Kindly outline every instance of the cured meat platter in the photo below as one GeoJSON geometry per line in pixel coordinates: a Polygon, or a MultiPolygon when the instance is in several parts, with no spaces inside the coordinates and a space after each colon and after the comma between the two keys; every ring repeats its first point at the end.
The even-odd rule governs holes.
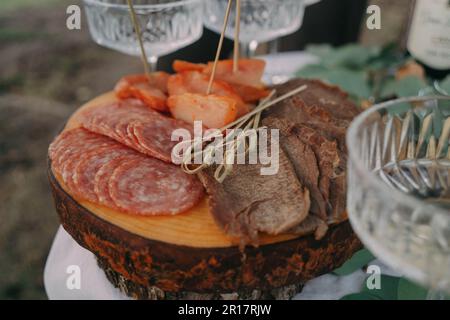
{"type": "MultiPolygon", "coordinates": [[[[194,174],[186,174],[180,167],[171,163],[170,152],[173,146],[166,138],[174,128],[189,128],[189,119],[199,118],[210,127],[220,127],[237,119],[256,107],[247,102],[258,100],[267,92],[253,82],[231,87],[217,80],[213,86],[213,95],[195,95],[197,91],[203,91],[201,72],[206,72],[208,66],[180,62],[173,67],[179,73],[171,76],[159,72],[152,81],[146,77],[126,77],[119,82],[114,91],[103,94],[78,109],[70,118],[49,149],[48,175],[58,214],[65,230],[82,246],[94,254],[110,282],[131,297],[143,299],[198,298],[291,298],[306,281],[337,268],[362,246],[345,218],[345,151],[341,137],[347,123],[356,113],[344,93],[337,88],[315,81],[295,80],[276,89],[278,95],[300,85],[308,85],[310,91],[291,98],[288,104],[279,103],[264,111],[262,124],[280,130],[282,148],[279,173],[270,177],[252,177],[251,165],[233,166],[232,172],[221,182],[215,181],[212,166],[194,174]],[[305,114],[296,120],[295,129],[285,122],[283,114],[295,120],[295,112],[288,110],[294,104],[305,114]],[[219,106],[221,112],[203,112],[219,106]],[[324,154],[336,154],[329,162],[324,154]],[[258,184],[259,192],[250,191],[258,184]],[[295,159],[301,156],[302,165],[295,159]],[[325,130],[326,134],[314,135],[325,130]]],[[[228,82],[236,85],[236,79],[224,79],[228,82]]]]}

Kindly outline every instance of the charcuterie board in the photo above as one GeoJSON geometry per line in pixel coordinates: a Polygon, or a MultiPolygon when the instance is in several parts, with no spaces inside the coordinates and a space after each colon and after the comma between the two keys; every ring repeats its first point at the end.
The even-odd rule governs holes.
{"type": "MultiPolygon", "coordinates": [[[[259,247],[248,246],[243,251],[239,246],[239,241],[227,235],[218,227],[209,211],[206,197],[190,210],[175,216],[147,216],[131,215],[82,200],[70,193],[58,175],[53,170],[49,160],[48,174],[57,210],[64,228],[79,244],[95,254],[99,263],[112,283],[130,296],[137,298],[169,298],[192,297],[192,294],[203,294],[207,297],[217,297],[221,294],[235,293],[238,298],[249,297],[256,292],[258,298],[285,296],[286,292],[295,288],[312,278],[331,271],[339,266],[360,248],[360,244],[347,221],[331,227],[324,238],[317,240],[311,235],[302,237],[288,233],[275,236],[261,235],[259,247]]],[[[78,118],[80,113],[91,108],[99,108],[103,105],[115,102],[116,96],[111,92],[100,96],[81,107],[69,119],[64,130],[72,129],[79,126],[78,118]]]]}

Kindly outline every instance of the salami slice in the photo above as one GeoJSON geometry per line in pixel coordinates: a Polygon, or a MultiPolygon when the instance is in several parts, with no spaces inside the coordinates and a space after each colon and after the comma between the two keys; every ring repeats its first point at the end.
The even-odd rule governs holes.
{"type": "Polygon", "coordinates": [[[95,176],[94,183],[94,190],[99,203],[105,206],[116,209],[120,210],[111,197],[109,191],[109,181],[115,169],[124,163],[132,161],[137,159],[141,159],[141,155],[135,153],[131,153],[126,155],[122,155],[110,161],[99,168],[95,176]]]}
{"type": "Polygon", "coordinates": [[[57,147],[59,149],[51,153],[54,157],[52,160],[52,166],[55,172],[60,175],[64,183],[67,187],[74,195],[78,195],[89,200],[94,200],[89,196],[93,193],[83,193],[87,190],[80,191],[80,188],[74,182],[76,169],[90,154],[99,150],[107,150],[117,144],[114,140],[108,138],[94,133],[85,134],[87,130],[81,129],[75,129],[70,131],[72,133],[67,135],[63,134],[61,136],[62,141],[57,147]]]}
{"type": "Polygon", "coordinates": [[[105,147],[109,147],[113,145],[114,141],[106,137],[98,136],[97,139],[82,140],[76,144],[72,145],[60,158],[61,164],[61,174],[65,182],[69,184],[72,182],[72,176],[74,172],[74,169],[79,161],[85,157],[90,151],[105,147]]]}
{"type": "Polygon", "coordinates": [[[50,158],[52,161],[52,168],[59,174],[63,176],[65,175],[67,166],[71,165],[72,160],[76,160],[83,155],[83,152],[87,151],[91,148],[95,148],[101,146],[102,143],[111,143],[110,139],[98,135],[87,131],[83,129],[75,129],[75,130],[68,131],[72,133],[67,135],[62,134],[58,140],[60,140],[56,150],[50,152],[50,158]],[[109,142],[105,141],[109,140],[109,142]]]}
{"type": "Polygon", "coordinates": [[[108,136],[124,144],[129,145],[129,142],[126,138],[126,127],[128,123],[136,119],[145,119],[151,111],[147,110],[142,106],[131,102],[129,105],[122,102],[123,103],[118,103],[110,104],[100,108],[96,108],[93,110],[89,110],[82,115],[81,120],[82,125],[91,131],[108,136]]]}
{"type": "Polygon", "coordinates": [[[69,189],[70,191],[76,195],[80,194],[77,190],[74,185],[74,181],[73,179],[75,168],[79,163],[81,159],[85,155],[82,153],[76,153],[71,156],[71,157],[64,161],[60,174],[65,184],[69,189]]]}
{"type": "Polygon", "coordinates": [[[71,147],[78,143],[97,137],[97,135],[90,132],[84,129],[78,129],[66,131],[59,135],[51,144],[49,148],[49,156],[52,161],[52,166],[57,167],[61,164],[61,157],[65,152],[69,151],[70,147],[71,147]]]}
{"type": "Polygon", "coordinates": [[[143,215],[173,215],[186,211],[195,205],[203,197],[203,188],[198,179],[194,176],[189,175],[185,173],[177,167],[152,158],[143,158],[132,161],[123,163],[115,169],[109,181],[109,189],[110,195],[113,200],[121,209],[125,211],[143,215]]]}
{"type": "Polygon", "coordinates": [[[149,124],[137,121],[130,124],[132,132],[136,138],[140,146],[141,146],[146,150],[145,153],[166,162],[172,162],[171,155],[173,147],[179,142],[177,141],[172,141],[172,135],[173,131],[180,128],[185,129],[191,132],[191,127],[188,125],[179,121],[177,123],[167,124],[165,120],[156,119],[149,124]]]}
{"type": "Polygon", "coordinates": [[[95,178],[96,174],[101,167],[116,158],[123,155],[133,153],[130,149],[115,143],[114,145],[100,148],[89,152],[78,162],[73,171],[73,177],[74,189],[82,195],[86,199],[94,202],[98,200],[98,198],[95,192],[95,178]]]}
{"type": "Polygon", "coordinates": [[[116,132],[120,133],[121,139],[127,146],[135,150],[141,152],[139,153],[147,154],[147,150],[143,148],[143,146],[139,143],[137,139],[133,134],[132,130],[131,129],[131,125],[135,122],[142,122],[139,120],[132,120],[131,122],[127,119],[125,119],[118,123],[116,127],[116,132]]]}
{"type": "Polygon", "coordinates": [[[140,121],[131,121],[133,122],[127,124],[126,133],[127,131],[127,138],[130,142],[131,145],[129,146],[140,152],[144,154],[147,154],[148,152],[140,143],[134,133],[134,124],[138,123],[139,125],[140,121]]]}
{"type": "Polygon", "coordinates": [[[176,120],[163,115],[158,112],[138,104],[132,102],[122,101],[89,110],[83,114],[81,122],[84,127],[89,130],[112,138],[140,152],[151,156],[166,162],[171,162],[171,154],[172,148],[179,142],[175,141],[171,141],[172,134],[174,130],[182,128],[192,132],[192,126],[182,121],[176,120]]]}

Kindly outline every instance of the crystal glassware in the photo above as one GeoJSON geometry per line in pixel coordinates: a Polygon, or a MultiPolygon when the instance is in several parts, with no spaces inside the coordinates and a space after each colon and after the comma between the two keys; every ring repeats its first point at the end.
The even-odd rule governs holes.
{"type": "MultiPolygon", "coordinates": [[[[140,28],[144,48],[152,70],[155,71],[158,57],[171,53],[196,41],[201,37],[203,30],[203,0],[133,0],[133,5],[140,28]]],[[[127,0],[83,0],[91,37],[97,44],[134,56],[140,56],[141,52],[130,14],[127,0]]]]}
{"type": "MultiPolygon", "coordinates": [[[[259,43],[273,40],[279,37],[293,33],[301,27],[303,19],[305,5],[304,0],[241,0],[240,33],[240,42],[244,51],[243,54],[247,56],[253,56],[259,43]]],[[[224,18],[228,2],[228,0],[207,0],[205,3],[205,26],[210,29],[218,33],[222,32],[224,18]]],[[[236,6],[233,5],[230,13],[229,22],[225,34],[227,38],[234,39],[235,29],[236,6]]]]}
{"type": "Polygon", "coordinates": [[[354,230],[367,248],[383,261],[413,280],[431,288],[431,292],[437,291],[450,293],[450,150],[449,146],[450,132],[450,96],[405,98],[391,101],[370,108],[357,117],[348,130],[347,143],[349,151],[348,172],[348,192],[347,205],[349,217],[354,230]]]}

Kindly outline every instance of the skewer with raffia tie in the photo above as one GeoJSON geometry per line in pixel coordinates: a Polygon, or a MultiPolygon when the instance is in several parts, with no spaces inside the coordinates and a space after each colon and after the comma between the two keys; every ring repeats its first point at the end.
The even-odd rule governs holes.
{"type": "MultiPolygon", "coordinates": [[[[225,34],[228,22],[231,9],[232,3],[233,0],[229,0],[227,6],[224,18],[224,21],[221,34],[220,35],[219,41],[213,65],[212,70],[210,77],[209,82],[206,93],[208,96],[211,92],[211,91],[214,80],[217,64],[219,60],[225,34]]],[[[236,19],[237,21],[237,16],[236,19]]],[[[236,43],[236,38],[235,41],[236,43]]]]}
{"type": "Polygon", "coordinates": [[[141,59],[143,64],[144,70],[144,72],[148,79],[150,79],[150,66],[149,66],[147,57],[144,45],[143,46],[142,36],[139,24],[137,20],[136,12],[135,11],[132,2],[132,0],[127,0],[130,12],[130,15],[136,34],[141,53],[141,59]]]}
{"type": "MultiPolygon", "coordinates": [[[[214,80],[217,64],[219,60],[225,34],[228,23],[230,13],[233,0],[229,0],[225,14],[224,21],[215,57],[212,70],[210,77],[208,86],[206,94],[210,94],[214,80]]],[[[239,68],[239,45],[240,23],[240,14],[241,16],[240,0],[236,0],[235,30],[234,39],[233,62],[233,72],[237,72],[239,68]]]]}
{"type": "Polygon", "coordinates": [[[235,29],[234,42],[233,63],[233,71],[234,73],[238,71],[239,65],[239,44],[240,24],[241,8],[240,4],[240,0],[236,0],[236,8],[235,29]]]}
{"type": "MultiPolygon", "coordinates": [[[[307,85],[303,85],[283,95],[272,100],[276,90],[272,91],[269,96],[262,100],[258,106],[252,111],[218,130],[223,133],[228,129],[232,129],[221,144],[217,144],[209,143],[206,147],[202,148],[204,144],[211,141],[216,135],[207,135],[200,140],[195,140],[185,141],[190,144],[183,156],[182,169],[187,173],[194,174],[210,165],[205,159],[212,157],[214,152],[223,152],[223,146],[231,145],[227,152],[235,152],[239,150],[237,143],[244,137],[248,136],[248,130],[256,130],[256,132],[260,129],[259,124],[262,111],[282,101],[307,89],[307,85]],[[202,158],[202,164],[191,167],[193,161],[199,154],[202,158]],[[236,134],[237,129],[243,129],[237,136],[236,134]],[[199,148],[203,150],[198,153],[194,152],[199,148]]],[[[216,170],[214,176],[218,182],[223,182],[226,177],[232,170],[232,163],[225,162],[219,165],[216,170]]],[[[257,140],[250,139],[245,152],[256,148],[257,140]]],[[[228,155],[225,153],[224,159],[226,160],[228,155]]]]}

